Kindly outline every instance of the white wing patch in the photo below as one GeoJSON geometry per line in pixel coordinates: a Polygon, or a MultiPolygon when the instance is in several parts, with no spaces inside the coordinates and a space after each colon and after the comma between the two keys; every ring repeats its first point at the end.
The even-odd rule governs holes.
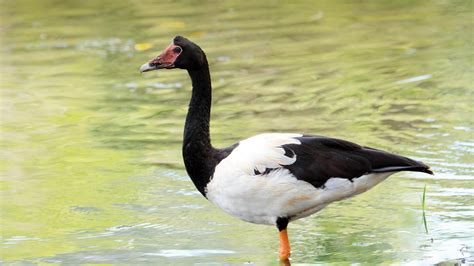
{"type": "Polygon", "coordinates": [[[264,172],[266,168],[277,168],[283,165],[290,165],[296,161],[296,154],[291,157],[284,156],[285,150],[280,146],[287,144],[301,144],[301,142],[294,137],[301,137],[303,134],[281,133],[265,133],[241,141],[228,157],[221,161],[217,166],[215,170],[215,174],[220,175],[224,174],[230,176],[239,176],[243,174],[254,175],[254,170],[258,170],[260,172],[264,172]]]}

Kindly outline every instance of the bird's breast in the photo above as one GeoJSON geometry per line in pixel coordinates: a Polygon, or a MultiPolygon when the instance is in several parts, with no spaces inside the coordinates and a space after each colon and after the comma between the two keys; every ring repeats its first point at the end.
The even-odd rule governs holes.
{"type": "Polygon", "coordinates": [[[288,217],[318,205],[315,201],[315,197],[317,190],[311,184],[298,180],[286,169],[282,168],[271,172],[265,175],[253,175],[243,174],[235,176],[215,174],[213,178],[207,186],[207,196],[209,200],[231,215],[246,221],[259,224],[265,224],[274,225],[278,217],[288,217]]]}

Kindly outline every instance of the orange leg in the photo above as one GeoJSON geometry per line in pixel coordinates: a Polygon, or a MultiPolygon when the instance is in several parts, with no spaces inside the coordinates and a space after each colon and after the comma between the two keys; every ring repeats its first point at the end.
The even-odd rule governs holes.
{"type": "Polygon", "coordinates": [[[279,231],[280,244],[279,251],[279,257],[281,261],[288,261],[291,253],[289,241],[287,231],[286,229],[279,231]]]}

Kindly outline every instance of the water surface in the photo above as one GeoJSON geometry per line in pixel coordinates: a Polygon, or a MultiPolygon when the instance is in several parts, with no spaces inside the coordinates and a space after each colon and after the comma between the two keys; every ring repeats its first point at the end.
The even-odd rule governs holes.
{"type": "Polygon", "coordinates": [[[473,76],[472,1],[396,1],[352,2],[342,1],[283,3],[276,1],[2,1],[0,37],[1,105],[1,259],[3,263],[104,263],[188,265],[192,263],[223,264],[276,264],[278,240],[276,228],[245,223],[228,216],[200,196],[185,173],[181,156],[182,129],[190,95],[190,83],[185,72],[176,70],[138,74],[138,67],[167,46],[174,35],[181,34],[199,43],[208,55],[214,86],[211,132],[214,144],[221,147],[261,132],[298,132],[339,137],[420,159],[432,166],[435,176],[413,173],[399,173],[364,195],[332,205],[318,214],[291,224],[289,228],[293,251],[293,263],[427,264],[471,256],[474,240],[474,207],[473,76]],[[421,197],[425,184],[427,188],[426,208],[427,234],[422,222],[421,197]]]}

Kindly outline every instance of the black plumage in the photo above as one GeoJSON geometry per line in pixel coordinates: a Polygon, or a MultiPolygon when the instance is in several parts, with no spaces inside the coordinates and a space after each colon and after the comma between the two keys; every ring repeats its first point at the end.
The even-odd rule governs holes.
{"type": "Polygon", "coordinates": [[[339,139],[320,136],[304,136],[295,138],[302,144],[289,144],[281,146],[285,151],[285,155],[291,157],[296,156],[296,160],[293,164],[281,166],[290,171],[297,179],[305,181],[312,184],[316,188],[322,187],[330,177],[345,178],[351,180],[359,177],[365,174],[374,173],[405,171],[417,171],[432,174],[428,166],[418,161],[405,157],[369,147],[364,147],[348,141],[339,139]]]}

